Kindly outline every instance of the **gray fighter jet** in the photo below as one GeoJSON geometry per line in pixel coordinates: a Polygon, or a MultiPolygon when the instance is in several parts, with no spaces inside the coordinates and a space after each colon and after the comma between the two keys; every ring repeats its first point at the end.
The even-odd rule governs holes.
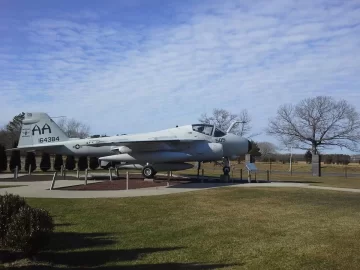
{"type": "Polygon", "coordinates": [[[206,124],[195,124],[182,126],[154,132],[128,135],[80,139],[68,138],[55,122],[45,113],[38,112],[26,113],[23,122],[18,147],[10,150],[39,151],[55,154],[98,157],[101,167],[112,166],[142,169],[142,173],[145,178],[153,178],[157,172],[191,169],[194,165],[186,162],[203,162],[224,160],[223,174],[230,174],[229,159],[248,153],[251,148],[251,142],[245,138],[230,133],[237,121],[233,123],[225,133],[214,125],[206,124]]]}

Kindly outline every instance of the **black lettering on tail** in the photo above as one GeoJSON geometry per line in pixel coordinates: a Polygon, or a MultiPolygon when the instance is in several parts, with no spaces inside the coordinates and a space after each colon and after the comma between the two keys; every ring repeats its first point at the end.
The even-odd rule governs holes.
{"type": "Polygon", "coordinates": [[[44,134],[44,131],[46,130],[50,131],[48,132],[51,133],[51,129],[49,125],[47,124],[45,124],[42,129],[42,134],[44,134]]]}
{"type": "Polygon", "coordinates": [[[32,135],[34,136],[36,131],[40,132],[39,133],[39,135],[41,135],[41,131],[39,126],[37,125],[35,125],[32,130],[32,135]]]}

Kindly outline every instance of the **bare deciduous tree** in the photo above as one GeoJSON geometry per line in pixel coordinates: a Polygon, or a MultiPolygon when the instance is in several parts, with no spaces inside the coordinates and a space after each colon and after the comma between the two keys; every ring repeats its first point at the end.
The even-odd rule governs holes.
{"type": "Polygon", "coordinates": [[[290,105],[283,105],[278,109],[276,117],[270,121],[267,131],[268,135],[273,135],[279,138],[287,146],[291,145],[295,148],[307,150],[310,146],[313,154],[318,154],[320,148],[336,146],[354,151],[358,150],[358,145],[360,141],[360,118],[359,114],[354,107],[343,100],[336,101],[331,97],[320,96],[313,98],[307,98],[300,102],[296,106],[290,105]]]}
{"type": "Polygon", "coordinates": [[[81,138],[81,139],[85,138],[89,136],[90,128],[90,127],[83,123],[72,118],[72,119],[61,118],[57,123],[61,130],[70,138],[81,138]]]}
{"type": "Polygon", "coordinates": [[[22,112],[14,117],[7,125],[2,128],[0,128],[0,143],[4,145],[7,148],[12,148],[15,141],[18,141],[20,136],[22,124],[22,122],[25,116],[25,112],[22,112]]]}
{"type": "Polygon", "coordinates": [[[260,151],[262,155],[262,157],[267,157],[272,154],[276,154],[277,152],[277,148],[273,143],[269,142],[258,142],[257,144],[260,149],[260,151]]]}
{"type": "MultiPolygon", "coordinates": [[[[199,120],[201,123],[208,124],[212,124],[224,131],[226,131],[233,121],[240,121],[240,124],[233,128],[232,133],[236,134],[240,136],[243,136],[249,133],[251,129],[251,119],[246,109],[241,111],[239,115],[231,113],[228,111],[223,109],[219,109],[215,108],[211,117],[206,114],[202,114],[199,120]]],[[[255,137],[255,134],[250,135],[255,137]]]]}

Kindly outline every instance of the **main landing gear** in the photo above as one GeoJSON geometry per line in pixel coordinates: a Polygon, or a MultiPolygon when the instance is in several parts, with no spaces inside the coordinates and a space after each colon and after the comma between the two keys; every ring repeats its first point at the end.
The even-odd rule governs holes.
{"type": "Polygon", "coordinates": [[[153,167],[149,165],[145,165],[147,166],[144,166],[142,170],[142,175],[143,173],[144,178],[150,179],[154,177],[156,174],[157,173],[153,167]]]}

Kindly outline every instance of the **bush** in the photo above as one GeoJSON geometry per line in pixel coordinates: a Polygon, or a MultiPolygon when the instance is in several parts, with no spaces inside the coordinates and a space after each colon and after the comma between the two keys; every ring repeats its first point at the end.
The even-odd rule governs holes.
{"type": "Polygon", "coordinates": [[[81,171],[83,171],[88,168],[88,160],[86,156],[80,156],[78,160],[78,169],[81,171]]]}
{"type": "Polygon", "coordinates": [[[41,248],[47,245],[49,241],[51,232],[52,232],[54,227],[52,218],[47,211],[42,209],[32,208],[28,206],[24,206],[12,217],[11,222],[8,227],[8,231],[5,238],[5,243],[6,247],[11,249],[11,250],[24,252],[26,256],[31,256],[38,252],[41,248]]]}
{"type": "Polygon", "coordinates": [[[5,195],[0,196],[0,242],[1,246],[3,246],[5,237],[8,230],[8,226],[10,223],[12,216],[18,213],[19,209],[27,205],[24,199],[17,195],[10,194],[6,193],[5,195]]]}
{"type": "Polygon", "coordinates": [[[76,165],[75,159],[74,156],[67,156],[66,160],[65,165],[66,170],[74,170],[76,165]]]}
{"type": "Polygon", "coordinates": [[[19,196],[5,193],[5,195],[0,195],[0,227],[1,247],[15,251],[23,251],[27,257],[33,255],[47,244],[54,227],[52,218],[46,210],[33,208],[26,204],[25,200],[19,196]]]}
{"type": "MultiPolygon", "coordinates": [[[[18,171],[22,170],[21,169],[21,162],[20,151],[16,150],[14,150],[13,152],[12,150],[9,166],[9,170],[10,168],[11,172],[14,172],[16,166],[18,166],[18,171]]],[[[17,148],[18,143],[14,141],[13,148],[17,148]]]]}
{"type": "Polygon", "coordinates": [[[49,170],[50,168],[51,170],[51,162],[49,153],[42,152],[42,156],[40,164],[40,169],[45,172],[49,170]]]}
{"type": "Polygon", "coordinates": [[[63,166],[63,160],[62,155],[55,155],[54,168],[56,171],[60,171],[61,169],[62,164],[63,166]]]}
{"type": "Polygon", "coordinates": [[[7,157],[6,153],[5,148],[4,146],[0,144],[0,172],[2,171],[6,171],[7,167],[7,157]]]}
{"type": "Polygon", "coordinates": [[[90,169],[94,170],[98,168],[99,166],[99,162],[97,157],[90,157],[89,164],[90,169]]]}
{"type": "Polygon", "coordinates": [[[25,162],[25,171],[27,172],[29,171],[29,167],[31,164],[31,172],[32,172],[37,168],[36,164],[36,160],[34,152],[27,152],[25,162]]]}

